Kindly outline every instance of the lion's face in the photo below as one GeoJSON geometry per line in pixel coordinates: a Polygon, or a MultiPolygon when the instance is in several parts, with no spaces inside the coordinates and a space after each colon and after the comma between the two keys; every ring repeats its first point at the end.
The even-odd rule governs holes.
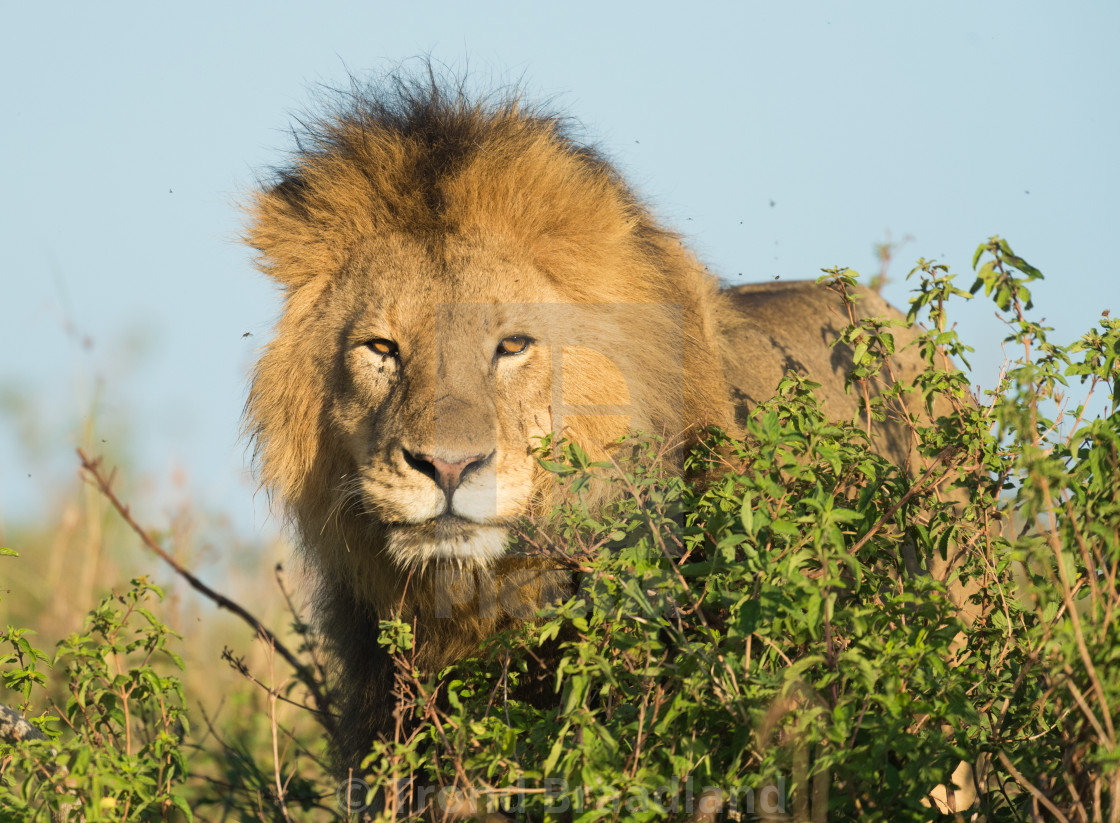
{"type": "Polygon", "coordinates": [[[509,526],[528,511],[539,470],[533,452],[539,438],[552,430],[554,315],[550,308],[561,302],[546,279],[531,266],[469,243],[449,243],[437,257],[409,238],[397,238],[358,256],[325,300],[324,315],[336,319],[332,333],[337,352],[326,423],[351,463],[345,489],[384,527],[387,551],[398,565],[424,564],[438,558],[486,563],[504,551],[509,526]]]}

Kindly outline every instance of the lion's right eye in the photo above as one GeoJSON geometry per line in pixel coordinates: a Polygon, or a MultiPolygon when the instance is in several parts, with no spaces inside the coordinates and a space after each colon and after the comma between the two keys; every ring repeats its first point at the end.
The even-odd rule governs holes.
{"type": "Polygon", "coordinates": [[[365,346],[375,353],[384,357],[397,357],[399,353],[399,349],[396,343],[386,339],[380,338],[377,338],[366,341],[365,346]]]}
{"type": "Polygon", "coordinates": [[[520,354],[526,350],[532,341],[529,337],[522,335],[514,335],[503,339],[499,342],[496,353],[500,356],[506,356],[520,354]]]}

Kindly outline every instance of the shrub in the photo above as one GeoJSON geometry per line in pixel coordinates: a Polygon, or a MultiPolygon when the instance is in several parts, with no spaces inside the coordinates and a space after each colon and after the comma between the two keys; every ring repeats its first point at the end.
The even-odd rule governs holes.
{"type": "MultiPolygon", "coordinates": [[[[440,679],[423,683],[409,666],[410,628],[387,620],[383,640],[397,653],[401,701],[425,722],[413,738],[378,746],[370,760],[373,784],[391,806],[409,801],[398,782],[423,775],[411,798],[431,792],[514,811],[528,819],[616,820],[715,819],[716,807],[742,814],[789,812],[799,819],[924,820],[938,815],[930,791],[949,785],[960,761],[973,765],[986,819],[1112,820],[1120,811],[1118,571],[1120,558],[1120,442],[1117,402],[1120,323],[1104,315],[1098,328],[1067,348],[1049,343],[1045,328],[1028,318],[1030,281],[1042,276],[996,237],[977,251],[977,282],[1009,316],[1010,340],[1024,352],[983,402],[970,397],[966,373],[946,367],[966,352],[946,319],[949,298],[967,296],[944,266],[922,260],[912,274],[921,279],[910,318],[927,310],[931,328],[917,341],[930,366],[911,386],[895,383],[883,359],[895,349],[890,324],[876,319],[851,327],[843,340],[855,351],[854,383],[873,421],[919,397],[933,418],[910,417],[922,463],[909,476],[870,450],[875,424],[829,422],[812,395],[813,383],[790,375],[772,400],[756,407],[739,441],[718,430],[688,459],[684,477],[666,468],[657,441],[633,440],[616,462],[592,462],[574,443],[546,444],[541,458],[571,490],[594,481],[618,485],[617,503],[593,515],[575,495],[548,523],[525,533],[525,547],[567,559],[583,580],[576,597],[547,611],[538,623],[497,638],[479,658],[455,666],[440,679]],[[542,708],[519,698],[533,659],[555,647],[556,704],[542,708]],[[949,601],[945,585],[904,566],[908,543],[922,560],[960,556],[948,584],[968,596],[963,610],[949,601]],[[1066,377],[1111,390],[1109,412],[1087,421],[1085,403],[1067,408],[1066,377]],[[862,388],[876,378],[889,384],[876,398],[862,388]]],[[[848,295],[853,273],[831,269],[822,281],[848,295]]]]}
{"type": "Polygon", "coordinates": [[[180,681],[166,670],[182,669],[182,660],[167,646],[175,637],[144,603],[163,596],[159,589],[139,577],[125,593],[106,598],[88,615],[83,630],[62,640],[53,659],[30,644],[27,631],[10,628],[0,633],[0,644],[11,650],[0,658],[4,685],[24,697],[23,710],[31,706],[33,696],[47,681],[44,664],[61,674],[67,687],[64,706],[51,702],[29,721],[36,732],[26,729],[21,742],[0,744],[0,820],[167,820],[173,808],[193,820],[183,789],[188,767],[182,743],[189,730],[180,681]]]}
{"type": "MultiPolygon", "coordinates": [[[[713,429],[679,470],[670,445],[654,437],[631,437],[605,462],[595,462],[573,442],[545,440],[539,458],[568,493],[548,519],[524,527],[516,550],[547,556],[579,580],[577,592],[435,678],[421,678],[412,664],[413,627],[394,619],[383,620],[381,641],[395,657],[400,711],[420,721],[371,751],[366,774],[338,787],[339,812],[403,818],[433,796],[458,810],[502,809],[528,820],[717,820],[776,814],[799,820],[928,820],[940,816],[961,762],[971,765],[978,793],[976,811],[989,820],[1120,821],[1120,586],[1120,323],[1105,312],[1096,328],[1069,346],[1054,345],[1031,315],[1030,284],[1042,275],[995,237],[978,248],[969,292],[939,263],[919,260],[910,322],[925,317],[929,327],[916,342],[929,367],[911,382],[901,382],[886,361],[897,345],[892,322],[875,318],[851,324],[841,340],[853,353],[852,389],[865,405],[860,421],[831,422],[813,395],[814,384],[791,374],[751,415],[738,439],[713,429]],[[996,302],[1022,355],[983,398],[970,392],[967,353],[948,320],[951,303],[982,291],[996,302]],[[884,418],[906,417],[917,456],[907,471],[879,458],[871,447],[884,418]],[[582,494],[602,482],[617,486],[612,504],[594,511],[582,494]],[[944,582],[922,571],[952,561],[944,582]],[[1070,379],[1088,388],[1073,402],[1070,379]],[[539,661],[548,661],[549,679],[539,683],[539,661]]],[[[61,643],[52,670],[66,675],[65,705],[43,700],[47,656],[16,628],[4,631],[0,675],[44,739],[0,742],[0,819],[189,819],[191,806],[242,819],[322,819],[337,796],[315,760],[330,724],[330,695],[315,633],[296,618],[301,647],[290,653],[244,609],[240,613],[295,670],[289,679],[268,673],[269,713],[235,735],[211,728],[219,749],[185,748],[186,723],[169,632],[143,604],[159,592],[141,579],[93,611],[84,631],[61,643]],[[278,733],[278,700],[314,709],[314,721],[278,733]],[[291,762],[297,755],[317,765],[302,773],[291,762]]],[[[854,272],[832,268],[822,282],[851,301],[854,272]]],[[[263,681],[229,651],[225,657],[262,687],[263,681]]]]}

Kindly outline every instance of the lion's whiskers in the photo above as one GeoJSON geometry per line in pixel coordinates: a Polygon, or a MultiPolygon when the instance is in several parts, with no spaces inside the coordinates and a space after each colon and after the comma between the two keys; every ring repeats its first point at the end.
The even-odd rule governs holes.
{"type": "Polygon", "coordinates": [[[324,519],[319,533],[322,537],[333,520],[339,534],[342,534],[345,541],[345,533],[343,515],[361,514],[364,507],[361,495],[361,477],[347,474],[342,476],[341,483],[335,490],[335,497],[324,519]]]}

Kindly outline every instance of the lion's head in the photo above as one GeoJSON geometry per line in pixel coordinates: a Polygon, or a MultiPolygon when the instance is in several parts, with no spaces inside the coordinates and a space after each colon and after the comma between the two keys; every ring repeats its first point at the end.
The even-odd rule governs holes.
{"type": "Polygon", "coordinates": [[[248,241],[260,252],[259,267],[284,287],[284,308],[274,337],[257,363],[247,410],[264,483],[283,500],[326,579],[343,581],[376,609],[399,598],[405,572],[437,565],[488,565],[504,553],[510,526],[547,499],[547,480],[533,453],[541,435],[560,431],[594,453],[628,430],[678,432],[695,422],[723,422],[727,413],[712,307],[717,285],[674,236],[662,228],[598,153],[574,141],[564,121],[526,107],[514,98],[488,104],[471,104],[460,94],[401,82],[390,92],[356,95],[305,134],[289,166],[253,201],[248,241]]]}

